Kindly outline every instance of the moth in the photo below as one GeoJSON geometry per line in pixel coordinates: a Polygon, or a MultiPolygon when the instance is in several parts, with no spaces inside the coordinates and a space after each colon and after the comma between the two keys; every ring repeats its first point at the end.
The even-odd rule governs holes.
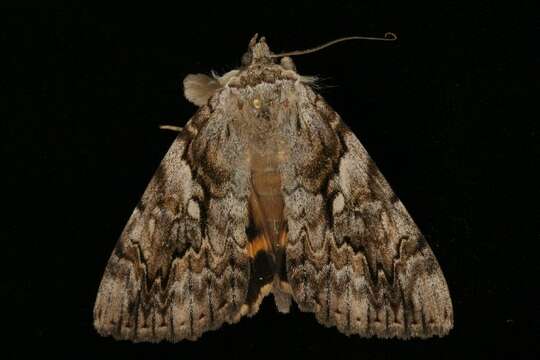
{"type": "Polygon", "coordinates": [[[401,338],[443,336],[453,327],[453,309],[447,285],[438,263],[425,239],[360,142],[338,115],[314,89],[313,78],[299,75],[290,56],[298,53],[272,54],[263,36],[251,38],[240,68],[220,76],[188,75],[183,82],[185,97],[199,108],[179,134],[159,166],[125,227],[105,269],[94,307],[94,326],[101,335],[138,342],[195,340],[205,332],[256,314],[263,298],[272,293],[278,311],[288,313],[293,300],[301,311],[312,312],[321,324],[335,327],[344,334],[401,338]]]}

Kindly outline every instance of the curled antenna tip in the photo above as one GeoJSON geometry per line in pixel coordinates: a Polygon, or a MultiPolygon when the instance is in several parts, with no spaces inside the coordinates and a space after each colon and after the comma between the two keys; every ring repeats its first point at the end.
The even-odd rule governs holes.
{"type": "Polygon", "coordinates": [[[386,32],[384,35],[384,37],[390,41],[394,41],[397,40],[397,35],[391,32],[386,32]]]}

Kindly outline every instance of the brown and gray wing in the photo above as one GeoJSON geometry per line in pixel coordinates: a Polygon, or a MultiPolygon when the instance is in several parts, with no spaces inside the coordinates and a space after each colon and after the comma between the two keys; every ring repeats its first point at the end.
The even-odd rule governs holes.
{"type": "Polygon", "coordinates": [[[403,205],[393,192],[355,135],[346,128],[337,114],[318,96],[310,93],[310,102],[301,106],[304,110],[299,114],[292,154],[294,166],[286,177],[284,188],[288,227],[288,242],[286,252],[286,271],[293,295],[301,310],[315,313],[319,322],[328,326],[335,326],[344,334],[359,334],[363,336],[394,337],[398,338],[443,336],[453,327],[453,310],[445,278],[432,251],[403,205]],[[294,151],[295,146],[308,151],[294,151]]]}
{"type": "Polygon", "coordinates": [[[207,107],[202,107],[177,138],[164,158],[128,222],[110,258],[101,283],[94,308],[94,325],[100,334],[135,341],[179,341],[183,339],[196,339],[205,331],[218,328],[224,323],[235,323],[246,312],[243,306],[247,293],[250,267],[246,248],[247,242],[245,231],[247,224],[247,182],[238,181],[238,173],[229,166],[226,152],[235,153],[235,142],[225,138],[223,119],[213,117],[207,107]]]}

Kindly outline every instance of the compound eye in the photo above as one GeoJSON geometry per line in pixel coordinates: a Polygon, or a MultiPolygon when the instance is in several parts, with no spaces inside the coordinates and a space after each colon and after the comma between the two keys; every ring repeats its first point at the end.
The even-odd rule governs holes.
{"type": "Polygon", "coordinates": [[[287,70],[291,70],[296,71],[296,69],[295,65],[293,61],[290,57],[286,56],[281,58],[280,63],[283,68],[287,70]]]}
{"type": "Polygon", "coordinates": [[[252,60],[252,55],[251,51],[247,51],[249,52],[244,53],[241,59],[241,62],[242,66],[247,66],[251,64],[252,60]]]}

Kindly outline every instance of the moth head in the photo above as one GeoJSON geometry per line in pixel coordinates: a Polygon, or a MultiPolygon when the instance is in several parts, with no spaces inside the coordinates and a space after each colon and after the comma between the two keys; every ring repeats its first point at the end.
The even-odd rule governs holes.
{"type": "MultiPolygon", "coordinates": [[[[203,74],[191,74],[187,75],[183,82],[184,88],[184,94],[187,100],[198,106],[202,106],[206,104],[211,97],[221,88],[226,85],[229,81],[239,73],[242,69],[237,69],[230,71],[222,76],[218,76],[214,73],[210,76],[203,74]]],[[[265,37],[258,38],[258,34],[255,34],[249,42],[247,51],[242,57],[242,67],[245,68],[252,66],[275,64],[277,57],[270,50],[266,42],[265,37]]],[[[280,64],[284,69],[296,71],[294,63],[289,56],[281,57],[280,64]]]]}
{"type": "Polygon", "coordinates": [[[265,37],[258,38],[258,34],[255,34],[251,39],[248,45],[248,50],[244,54],[241,61],[243,67],[247,67],[258,64],[269,64],[274,63],[272,56],[271,58],[272,53],[266,43],[265,37]]]}
{"type": "MultiPolygon", "coordinates": [[[[247,52],[243,54],[241,63],[243,67],[248,67],[252,65],[259,64],[272,64],[276,62],[277,57],[272,53],[267,44],[265,37],[258,38],[258,34],[255,34],[252,38],[249,43],[247,52]]],[[[284,69],[296,71],[295,65],[292,59],[288,55],[280,58],[280,64],[284,69]]]]}

